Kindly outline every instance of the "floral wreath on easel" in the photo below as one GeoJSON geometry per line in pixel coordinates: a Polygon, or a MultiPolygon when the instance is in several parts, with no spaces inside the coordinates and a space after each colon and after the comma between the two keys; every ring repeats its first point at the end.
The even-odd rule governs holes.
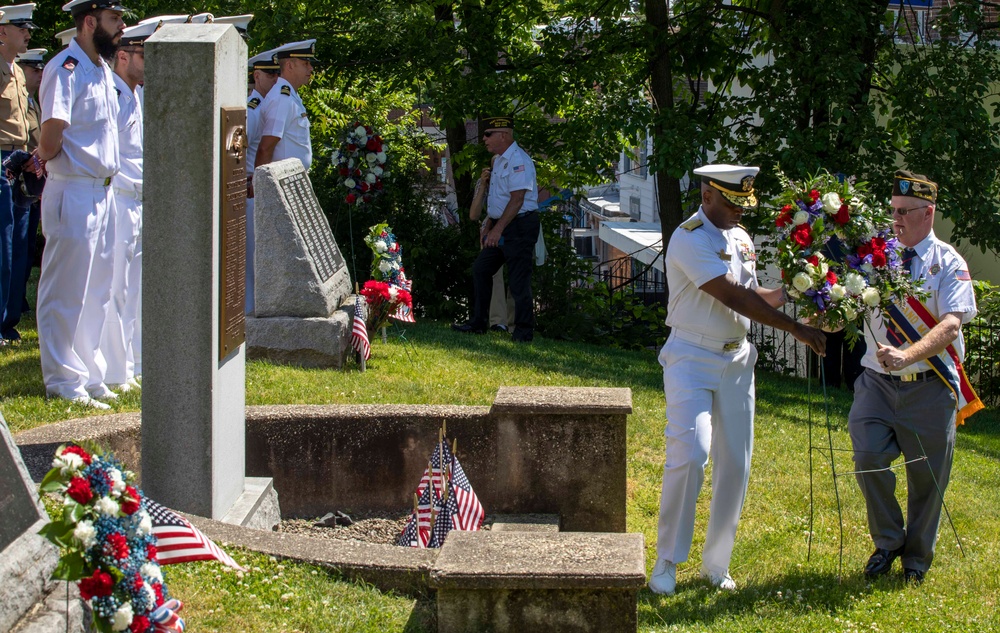
{"type": "Polygon", "coordinates": [[[340,185],[348,190],[344,195],[344,202],[353,205],[358,205],[369,202],[383,190],[382,176],[384,176],[387,157],[383,140],[370,126],[355,122],[345,135],[342,145],[333,153],[333,163],[338,175],[340,185]]]}

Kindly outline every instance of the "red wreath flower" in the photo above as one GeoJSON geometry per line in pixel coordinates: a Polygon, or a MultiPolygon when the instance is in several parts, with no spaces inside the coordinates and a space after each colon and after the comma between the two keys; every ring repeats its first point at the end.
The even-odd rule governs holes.
{"type": "Polygon", "coordinates": [[[791,237],[798,246],[802,248],[807,248],[812,244],[813,240],[811,226],[807,223],[795,227],[791,233],[791,237]]]}
{"type": "Polygon", "coordinates": [[[345,197],[345,201],[349,204],[354,204],[357,198],[356,194],[352,193],[350,193],[345,197]]]}
{"type": "Polygon", "coordinates": [[[150,628],[151,622],[145,615],[134,616],[131,624],[129,626],[130,633],[145,633],[150,628]]]}
{"type": "Polygon", "coordinates": [[[91,501],[93,497],[93,493],[89,481],[82,477],[75,477],[70,480],[66,494],[75,501],[81,505],[85,505],[91,501]]]}
{"type": "Polygon", "coordinates": [[[116,532],[109,534],[105,546],[105,552],[109,554],[114,558],[118,560],[126,559],[130,554],[126,538],[121,534],[116,532]]]}
{"type": "Polygon", "coordinates": [[[152,561],[155,561],[157,556],[157,549],[154,544],[150,543],[146,547],[147,558],[152,561]]]}
{"type": "Polygon", "coordinates": [[[122,511],[127,515],[131,515],[138,511],[140,507],[139,494],[135,488],[131,486],[126,486],[125,495],[122,500],[121,507],[122,511]]]}
{"type": "Polygon", "coordinates": [[[832,270],[828,270],[826,278],[828,282],[832,285],[838,283],[838,277],[836,273],[832,270]]]}
{"type": "Polygon", "coordinates": [[[840,208],[838,212],[834,217],[834,221],[839,225],[844,226],[850,222],[850,218],[849,205],[843,204],[840,208]]]}
{"type": "Polygon", "coordinates": [[[79,581],[79,588],[81,596],[84,600],[89,600],[94,597],[106,597],[111,595],[114,585],[114,580],[111,575],[97,568],[91,577],[84,578],[79,581]]]}
{"type": "Polygon", "coordinates": [[[71,454],[75,454],[81,457],[81,458],[85,465],[90,465],[92,461],[92,457],[86,450],[79,446],[74,445],[68,447],[62,451],[62,455],[71,454]]]}
{"type": "Polygon", "coordinates": [[[777,227],[783,227],[791,224],[792,220],[792,205],[786,205],[781,208],[778,218],[776,218],[775,223],[777,227]]]}
{"type": "Polygon", "coordinates": [[[819,191],[815,189],[812,189],[809,193],[809,197],[810,197],[813,203],[814,203],[819,199],[821,195],[819,191]]]}

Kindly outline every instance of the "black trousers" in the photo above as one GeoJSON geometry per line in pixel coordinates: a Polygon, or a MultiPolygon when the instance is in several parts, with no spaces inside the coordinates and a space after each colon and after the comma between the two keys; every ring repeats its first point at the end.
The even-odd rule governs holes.
{"type": "Polygon", "coordinates": [[[472,325],[483,328],[488,327],[493,275],[506,263],[508,272],[508,282],[515,304],[515,336],[529,336],[533,332],[534,322],[531,276],[534,263],[534,252],[540,229],[540,220],[537,212],[529,212],[518,216],[506,227],[502,235],[503,243],[496,247],[484,247],[473,264],[473,274],[475,298],[472,325]]]}

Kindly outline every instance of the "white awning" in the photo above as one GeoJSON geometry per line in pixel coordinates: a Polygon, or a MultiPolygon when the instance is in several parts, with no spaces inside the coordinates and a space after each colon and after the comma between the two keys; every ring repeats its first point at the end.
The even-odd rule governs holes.
{"type": "Polygon", "coordinates": [[[599,229],[599,239],[604,242],[646,264],[652,264],[655,258],[655,268],[665,273],[663,258],[659,256],[663,247],[661,228],[659,224],[651,223],[623,222],[602,222],[599,229]]]}

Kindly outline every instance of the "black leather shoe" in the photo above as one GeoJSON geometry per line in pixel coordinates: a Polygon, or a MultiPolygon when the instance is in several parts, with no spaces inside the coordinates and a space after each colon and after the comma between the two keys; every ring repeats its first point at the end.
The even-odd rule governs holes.
{"type": "Polygon", "coordinates": [[[512,340],[516,342],[526,343],[533,341],[533,330],[526,330],[522,328],[516,328],[512,336],[512,340]]]}
{"type": "Polygon", "coordinates": [[[904,581],[908,584],[920,585],[924,581],[925,572],[914,569],[904,568],[904,581]]]}
{"type": "Polygon", "coordinates": [[[486,331],[486,327],[473,325],[470,321],[462,324],[452,324],[451,328],[455,331],[465,333],[484,334],[486,331]]]}
{"type": "Polygon", "coordinates": [[[864,574],[870,578],[875,578],[883,575],[887,573],[891,570],[893,561],[902,554],[903,548],[901,547],[896,550],[889,550],[878,548],[874,552],[869,559],[864,569],[864,574]]]}

